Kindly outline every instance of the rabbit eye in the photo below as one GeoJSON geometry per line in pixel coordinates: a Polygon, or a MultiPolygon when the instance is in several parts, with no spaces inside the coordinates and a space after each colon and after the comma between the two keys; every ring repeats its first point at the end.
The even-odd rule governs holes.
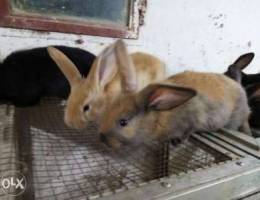
{"type": "Polygon", "coordinates": [[[120,119],[119,122],[120,126],[124,127],[125,126],[129,123],[128,122],[126,119],[120,119]]]}
{"type": "Polygon", "coordinates": [[[90,106],[89,105],[85,105],[83,108],[84,113],[85,112],[89,110],[90,106]]]}

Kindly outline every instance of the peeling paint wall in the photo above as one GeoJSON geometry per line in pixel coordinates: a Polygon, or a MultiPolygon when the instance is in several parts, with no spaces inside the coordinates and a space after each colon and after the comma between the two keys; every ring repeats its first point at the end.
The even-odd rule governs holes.
{"type": "MultiPolygon", "coordinates": [[[[241,54],[251,51],[256,53],[255,60],[246,71],[251,73],[260,71],[260,29],[259,24],[260,14],[259,10],[260,6],[260,2],[257,0],[243,1],[245,0],[210,0],[200,0],[196,1],[192,0],[149,0],[145,21],[145,25],[141,29],[139,40],[126,40],[129,47],[132,52],[137,51],[143,51],[157,55],[166,62],[170,73],[174,73],[188,69],[206,71],[223,72],[229,64],[241,54]]],[[[0,58],[3,59],[6,55],[15,50],[56,44],[81,47],[97,54],[108,44],[115,39],[98,37],[56,33],[48,33],[31,31],[0,28],[0,58]],[[84,43],[75,42],[80,39],[84,43]]]]}

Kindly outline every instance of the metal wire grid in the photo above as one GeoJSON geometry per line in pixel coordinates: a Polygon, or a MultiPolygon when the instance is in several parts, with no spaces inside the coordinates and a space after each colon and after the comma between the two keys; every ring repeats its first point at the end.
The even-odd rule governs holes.
{"type": "Polygon", "coordinates": [[[190,139],[190,141],[183,144],[177,147],[173,147],[172,145],[169,145],[169,149],[168,164],[167,166],[169,171],[168,174],[177,174],[181,173],[186,172],[200,168],[204,168],[213,164],[214,163],[220,163],[225,161],[230,160],[230,158],[215,150],[207,146],[201,142],[197,140],[193,139],[190,139]]]}
{"type": "MultiPolygon", "coordinates": [[[[16,145],[14,132],[12,124],[13,124],[13,110],[8,108],[10,108],[11,107],[4,105],[6,106],[0,106],[0,158],[0,178],[11,171],[13,171],[17,170],[17,166],[20,164],[17,161],[16,145]]],[[[14,198],[11,196],[6,196],[4,192],[0,188],[0,199],[3,200],[10,200],[14,198]]]]}
{"type": "MultiPolygon", "coordinates": [[[[13,118],[7,125],[10,130],[8,135],[17,135],[19,143],[19,162],[26,163],[28,170],[25,172],[29,183],[27,191],[24,195],[24,199],[46,199],[50,200],[55,199],[85,199],[89,197],[108,195],[118,191],[137,186],[142,183],[159,178],[208,166],[214,163],[218,163],[229,159],[228,157],[216,151],[193,139],[175,148],[168,142],[158,144],[154,142],[143,146],[138,149],[127,148],[117,153],[113,152],[99,142],[99,138],[94,127],[90,127],[86,130],[81,132],[70,129],[66,127],[63,121],[63,106],[60,101],[52,99],[44,99],[40,105],[30,108],[16,108],[12,114],[5,115],[13,118]]],[[[9,162],[0,156],[0,162],[9,162]]],[[[1,116],[6,109],[1,108],[1,116]]],[[[15,149],[14,145],[10,149],[15,149]]],[[[12,156],[11,154],[4,157],[12,156]]]]}

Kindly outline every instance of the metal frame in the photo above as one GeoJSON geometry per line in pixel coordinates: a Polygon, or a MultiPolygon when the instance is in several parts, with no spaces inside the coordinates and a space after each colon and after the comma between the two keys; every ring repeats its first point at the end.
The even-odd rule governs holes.
{"type": "MultiPolygon", "coordinates": [[[[208,199],[212,200],[227,199],[239,199],[260,190],[260,160],[250,156],[236,161],[233,161],[216,166],[181,175],[163,179],[151,183],[134,189],[122,192],[112,195],[99,198],[101,200],[117,200],[126,199],[130,200],[139,199],[172,200],[179,200],[190,199],[195,200],[208,199]]],[[[93,197],[89,199],[95,199],[98,197],[93,197]]]]}
{"type": "MultiPolygon", "coordinates": [[[[240,199],[254,194],[260,191],[260,156],[259,139],[255,139],[242,133],[224,129],[217,132],[202,132],[191,135],[191,138],[200,149],[204,150],[208,153],[212,152],[216,152],[227,158],[216,162],[212,162],[208,166],[201,165],[197,168],[192,168],[176,173],[168,173],[171,168],[171,164],[172,158],[165,160],[158,155],[159,160],[165,161],[160,166],[166,169],[162,176],[154,177],[145,181],[135,182],[135,184],[125,184],[124,187],[116,187],[110,190],[103,190],[97,193],[84,193],[80,198],[87,194],[86,199],[117,200],[126,199],[130,200],[141,199],[148,200],[152,199],[159,200],[181,200],[190,199],[194,200],[209,199],[213,200],[224,199],[240,199]]],[[[6,124],[7,130],[0,132],[1,141],[7,140],[6,136],[11,137],[8,144],[9,149],[2,144],[4,148],[0,157],[0,161],[7,161],[3,158],[9,158],[10,152],[12,153],[10,164],[14,163],[13,167],[18,170],[22,170],[28,179],[33,180],[33,178],[39,171],[33,174],[32,166],[36,166],[36,163],[32,164],[32,157],[29,152],[37,153],[37,150],[45,140],[48,135],[35,134],[39,138],[31,137],[38,142],[36,146],[32,146],[33,142],[30,140],[31,134],[25,134],[30,132],[30,126],[41,128],[48,127],[48,121],[43,124],[36,119],[35,116],[41,116],[41,113],[47,113],[55,109],[56,115],[52,118],[46,115],[56,127],[59,134],[64,124],[62,119],[63,109],[58,102],[46,101],[47,104],[41,106],[28,109],[16,109],[12,106],[8,112],[8,107],[1,108],[4,122],[4,116],[8,120],[6,124]],[[23,117],[27,115],[27,120],[23,117]],[[21,166],[24,162],[25,166],[21,166]],[[10,148],[14,149],[11,152],[10,148]]],[[[29,180],[28,190],[21,196],[17,199],[34,199],[34,186],[29,180]]],[[[95,146],[94,141],[84,133],[76,138],[86,142],[81,145],[92,144],[95,146]]],[[[47,147],[52,148],[56,146],[56,138],[62,143],[61,148],[66,148],[66,151],[71,151],[66,144],[61,142],[61,138],[56,135],[58,137],[50,137],[55,141],[47,147]]],[[[60,134],[68,142],[73,137],[70,130],[65,130],[67,134],[60,134]]],[[[162,152],[164,156],[168,157],[169,146],[163,146],[162,152]]],[[[93,169],[103,163],[95,160],[90,162],[95,165],[93,169]]],[[[76,176],[77,181],[80,181],[78,174],[71,174],[71,171],[69,175],[76,176]]],[[[98,174],[93,171],[93,176],[87,176],[88,180],[98,174]]],[[[127,168],[125,164],[131,164],[128,162],[119,166],[127,168]]],[[[190,147],[191,154],[196,154],[190,147]]],[[[75,157],[77,163],[80,157],[75,157]]],[[[89,164],[86,169],[92,169],[89,164]]],[[[113,169],[120,167],[116,164],[113,169]]],[[[6,169],[0,165],[2,171],[6,169]]],[[[42,166],[42,163],[38,163],[37,166],[42,166]]],[[[40,148],[39,151],[47,153],[40,148]]],[[[96,153],[91,156],[98,157],[96,153]]],[[[115,170],[116,174],[121,170],[115,170]]],[[[88,187],[86,184],[80,187],[88,187]]],[[[106,177],[101,176],[103,181],[106,177]]],[[[149,164],[156,164],[154,161],[149,164]]],[[[179,154],[182,159],[183,154],[179,154]]],[[[89,187],[93,187],[92,183],[89,187]]],[[[105,165],[102,169],[107,167],[105,165]]]]}
{"type": "Polygon", "coordinates": [[[92,35],[99,36],[137,39],[138,37],[140,16],[139,7],[140,3],[144,0],[131,0],[129,22],[128,27],[124,27],[112,26],[103,24],[99,24],[87,22],[82,22],[63,20],[37,16],[33,16],[17,15],[12,14],[10,7],[9,0],[1,0],[0,5],[0,26],[5,27],[17,28],[37,30],[46,31],[51,31],[71,33],[92,35]]]}
{"type": "Polygon", "coordinates": [[[108,200],[133,199],[180,200],[190,199],[194,200],[209,199],[213,200],[226,199],[240,199],[260,191],[260,163],[258,139],[254,139],[241,133],[224,129],[217,133],[199,133],[192,136],[215,149],[231,157],[232,161],[227,161],[223,163],[183,174],[170,176],[169,178],[164,178],[142,185],[137,188],[131,189],[111,195],[106,194],[101,198],[94,196],[89,199],[93,199],[108,200]]]}
{"type": "MultiPolygon", "coordinates": [[[[5,126],[2,125],[0,128],[6,130],[4,131],[0,131],[0,178],[1,179],[3,175],[1,173],[4,172],[11,170],[12,171],[14,171],[21,170],[17,168],[21,166],[21,165],[22,164],[17,162],[18,158],[18,152],[17,145],[18,141],[16,136],[12,134],[9,134],[14,132],[12,128],[8,127],[8,125],[13,122],[12,121],[9,117],[13,115],[12,110],[9,109],[9,106],[5,106],[2,108],[0,108],[3,112],[4,110],[6,114],[6,116],[1,116],[1,120],[7,122],[7,125],[5,126]]],[[[0,187],[0,199],[13,200],[17,199],[13,196],[7,196],[2,190],[1,185],[0,187]]]]}
{"type": "Polygon", "coordinates": [[[238,151],[238,150],[244,152],[244,156],[248,154],[260,159],[260,138],[254,138],[239,132],[225,129],[223,129],[218,132],[202,133],[202,135],[210,140],[214,140],[215,142],[220,141],[222,141],[217,143],[217,144],[221,145],[221,142],[225,143],[225,147],[229,147],[229,149],[232,149],[238,151]]]}

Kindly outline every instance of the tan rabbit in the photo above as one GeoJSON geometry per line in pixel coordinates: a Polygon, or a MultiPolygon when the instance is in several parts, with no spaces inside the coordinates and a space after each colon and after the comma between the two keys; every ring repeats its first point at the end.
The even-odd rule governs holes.
{"type": "Polygon", "coordinates": [[[250,111],[247,102],[247,98],[245,92],[240,84],[229,78],[224,75],[212,73],[202,73],[186,71],[172,76],[163,82],[149,85],[139,92],[125,95],[115,101],[114,104],[107,108],[108,110],[101,121],[100,134],[101,141],[116,149],[126,144],[137,144],[154,139],[175,139],[181,141],[196,131],[215,131],[224,127],[236,130],[239,129],[247,134],[251,134],[248,124],[248,118],[250,111]]]}
{"type": "Polygon", "coordinates": [[[59,67],[66,77],[70,84],[71,90],[65,110],[65,123],[72,128],[81,129],[85,127],[90,123],[93,122],[98,124],[99,119],[107,105],[114,101],[123,90],[125,93],[142,89],[144,87],[150,83],[161,80],[165,77],[165,65],[156,57],[143,53],[136,53],[129,55],[126,46],[122,40],[118,40],[113,44],[104,49],[94,62],[88,75],[86,78],[82,77],[72,62],[61,52],[53,47],[49,47],[48,50],[49,54],[59,67]]]}

